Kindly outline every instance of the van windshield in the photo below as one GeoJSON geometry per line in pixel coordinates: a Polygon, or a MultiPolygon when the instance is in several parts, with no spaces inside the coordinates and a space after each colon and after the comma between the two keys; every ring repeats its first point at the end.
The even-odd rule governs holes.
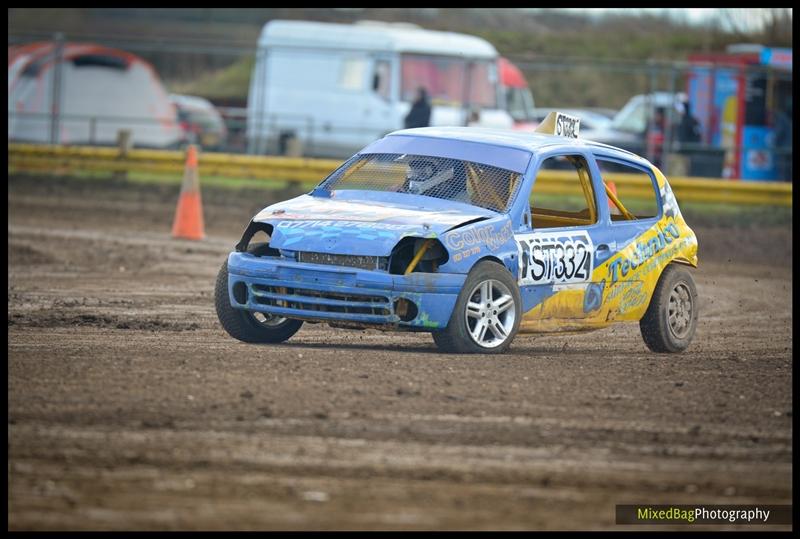
{"type": "Polygon", "coordinates": [[[530,121],[534,120],[534,103],[532,94],[528,88],[512,87],[505,87],[507,111],[516,122],[530,121]]]}
{"type": "Polygon", "coordinates": [[[405,193],[426,196],[469,204],[498,212],[506,212],[520,183],[521,175],[515,172],[487,165],[452,158],[406,154],[362,154],[356,156],[321,183],[318,188],[331,192],[338,190],[360,190],[405,193]]]}
{"type": "Polygon", "coordinates": [[[449,56],[402,54],[401,99],[412,103],[419,87],[424,87],[430,96],[432,105],[462,106],[466,104],[486,108],[497,108],[496,83],[497,78],[495,61],[486,60],[470,60],[449,56]]]}
{"type": "Polygon", "coordinates": [[[635,133],[640,133],[646,130],[646,108],[644,100],[643,101],[630,102],[621,110],[616,114],[612,121],[612,128],[619,130],[635,133]]]}

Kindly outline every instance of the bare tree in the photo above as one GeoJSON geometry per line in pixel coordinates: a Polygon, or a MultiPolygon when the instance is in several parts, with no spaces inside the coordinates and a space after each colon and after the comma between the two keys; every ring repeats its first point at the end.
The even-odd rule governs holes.
{"type": "Polygon", "coordinates": [[[738,39],[749,41],[753,40],[765,45],[776,46],[791,46],[792,40],[792,8],[722,8],[720,12],[720,16],[718,20],[722,30],[731,34],[738,39]]]}

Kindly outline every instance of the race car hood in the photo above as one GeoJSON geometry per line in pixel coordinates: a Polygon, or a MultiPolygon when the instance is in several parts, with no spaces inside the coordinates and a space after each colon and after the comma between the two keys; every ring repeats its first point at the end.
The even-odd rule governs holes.
{"type": "Polygon", "coordinates": [[[270,206],[259,212],[253,220],[273,225],[270,246],[277,249],[326,253],[377,256],[388,256],[399,240],[406,236],[434,238],[462,224],[497,216],[495,212],[466,204],[407,194],[351,191],[347,193],[337,192],[335,197],[324,197],[304,195],[291,200],[270,206]]]}

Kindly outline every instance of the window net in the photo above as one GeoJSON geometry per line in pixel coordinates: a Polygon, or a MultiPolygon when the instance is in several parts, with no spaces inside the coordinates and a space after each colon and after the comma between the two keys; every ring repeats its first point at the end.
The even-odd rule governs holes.
{"type": "Polygon", "coordinates": [[[500,212],[505,212],[512,201],[520,182],[520,174],[492,166],[450,158],[402,154],[369,154],[355,157],[323,182],[319,187],[327,191],[342,190],[363,190],[408,193],[461,202],[500,212]]]}

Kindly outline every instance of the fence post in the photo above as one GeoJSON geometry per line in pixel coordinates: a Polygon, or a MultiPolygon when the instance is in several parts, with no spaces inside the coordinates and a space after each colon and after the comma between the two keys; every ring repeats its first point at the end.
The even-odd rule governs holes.
{"type": "Polygon", "coordinates": [[[307,124],[308,134],[307,138],[308,152],[310,155],[314,155],[314,143],[313,139],[314,135],[314,121],[313,117],[309,116],[307,118],[307,124]]]}
{"type": "Polygon", "coordinates": [[[655,100],[653,95],[656,90],[657,85],[655,68],[652,61],[648,61],[647,86],[646,101],[646,114],[645,139],[646,157],[649,161],[654,162],[656,149],[653,143],[652,131],[655,118],[655,100]]]}
{"type": "Polygon", "coordinates": [[[62,66],[64,42],[64,34],[59,32],[54,35],[54,68],[52,81],[50,131],[50,143],[54,145],[59,144],[60,140],[60,115],[61,93],[61,86],[62,66]]]}
{"type": "Polygon", "coordinates": [[[674,132],[673,125],[675,114],[675,97],[677,70],[677,66],[673,63],[670,68],[669,76],[670,78],[670,86],[669,91],[672,98],[672,103],[667,112],[666,122],[662,152],[662,158],[661,169],[665,174],[669,173],[668,163],[673,147],[672,141],[674,132]]]}
{"type": "Polygon", "coordinates": [[[257,133],[254,153],[258,155],[264,155],[268,141],[268,135],[262,132],[266,126],[265,118],[267,113],[266,109],[267,101],[267,67],[268,53],[267,49],[259,44],[257,47],[255,68],[257,79],[256,83],[258,92],[257,94],[258,98],[254,107],[253,114],[255,121],[257,133]],[[262,150],[262,137],[264,141],[262,150]]]}
{"type": "Polygon", "coordinates": [[[97,118],[93,116],[93,117],[90,118],[90,125],[89,127],[90,131],[89,135],[90,145],[95,145],[96,139],[96,130],[97,118]]]}
{"type": "MultiPolygon", "coordinates": [[[[124,160],[127,156],[132,146],[132,141],[131,130],[127,129],[120,129],[117,133],[117,144],[119,152],[117,159],[120,161],[124,160]]],[[[117,180],[127,180],[127,169],[124,164],[121,164],[119,168],[113,172],[113,178],[117,180]]]]}

